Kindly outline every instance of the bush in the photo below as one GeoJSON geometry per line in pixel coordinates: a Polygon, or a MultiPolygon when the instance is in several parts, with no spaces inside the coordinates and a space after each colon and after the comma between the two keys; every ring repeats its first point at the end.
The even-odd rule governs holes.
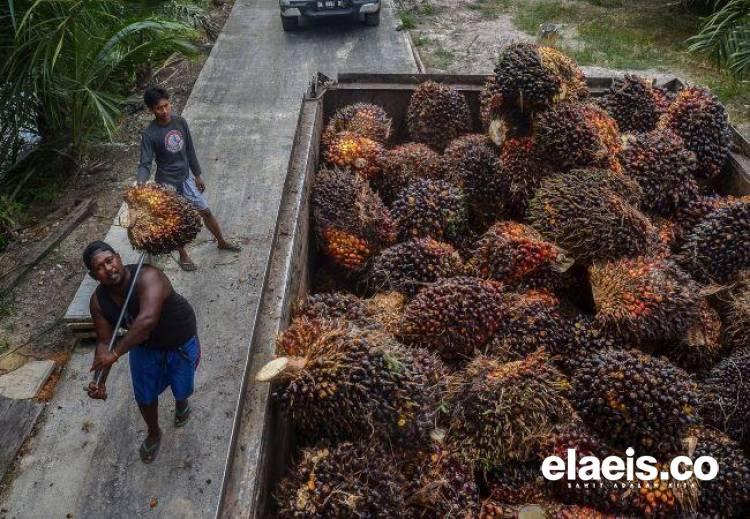
{"type": "Polygon", "coordinates": [[[689,40],[691,51],[706,53],[722,68],[738,78],[745,78],[750,76],[750,0],[729,0],[716,2],[715,7],[721,7],[706,19],[700,32],[689,40]]]}

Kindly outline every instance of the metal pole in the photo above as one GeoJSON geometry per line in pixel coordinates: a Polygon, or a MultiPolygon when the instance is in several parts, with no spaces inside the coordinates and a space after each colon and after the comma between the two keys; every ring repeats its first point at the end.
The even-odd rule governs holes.
{"type": "MultiPolygon", "coordinates": [[[[117,333],[124,317],[128,304],[134,290],[137,280],[145,259],[146,254],[144,251],[141,255],[137,264],[136,270],[133,276],[133,279],[128,291],[121,310],[116,324],[113,330],[113,333],[108,346],[108,351],[112,352],[117,335],[117,333]]],[[[100,382],[101,376],[101,370],[95,371],[94,380],[98,386],[100,382]]]]}

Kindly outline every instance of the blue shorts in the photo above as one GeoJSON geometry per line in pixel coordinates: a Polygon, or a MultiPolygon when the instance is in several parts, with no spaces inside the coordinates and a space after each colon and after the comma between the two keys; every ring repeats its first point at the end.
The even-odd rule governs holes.
{"type": "Polygon", "coordinates": [[[204,194],[199,191],[195,183],[195,177],[191,174],[189,174],[186,180],[179,186],[175,186],[171,184],[164,184],[175,190],[184,198],[190,202],[197,210],[201,211],[208,210],[208,204],[204,194]]]}
{"type": "Polygon", "coordinates": [[[200,343],[196,335],[176,350],[160,350],[139,346],[129,351],[129,361],[135,398],[139,405],[149,405],[155,402],[160,394],[169,386],[176,400],[185,400],[193,393],[195,371],[199,364],[201,355],[200,343]]]}

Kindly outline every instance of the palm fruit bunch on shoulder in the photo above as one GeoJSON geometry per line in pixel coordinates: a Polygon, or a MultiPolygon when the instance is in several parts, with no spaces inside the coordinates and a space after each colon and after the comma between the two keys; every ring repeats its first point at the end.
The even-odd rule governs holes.
{"type": "Polygon", "coordinates": [[[434,179],[436,180],[444,178],[442,159],[440,155],[427,145],[420,143],[406,143],[384,151],[380,159],[381,175],[377,184],[378,190],[385,202],[391,203],[398,194],[413,181],[420,178],[434,179]]]}
{"type": "Polygon", "coordinates": [[[339,109],[331,118],[322,133],[321,142],[324,148],[334,141],[337,135],[343,132],[347,132],[359,135],[381,144],[386,144],[390,138],[392,123],[391,119],[383,108],[377,105],[369,103],[355,103],[339,109]]]}
{"type": "Polygon", "coordinates": [[[671,130],[682,138],[687,148],[696,154],[700,167],[697,173],[702,177],[709,178],[716,176],[720,173],[727,159],[730,149],[731,139],[727,111],[718,98],[707,89],[700,87],[692,87],[685,89],[678,93],[676,98],[669,107],[658,123],[658,127],[671,130]]]}
{"type": "Polygon", "coordinates": [[[389,335],[379,330],[361,329],[340,321],[318,321],[308,323],[304,335],[296,331],[292,338],[284,331],[277,341],[278,358],[262,367],[256,378],[259,382],[280,381],[276,395],[282,410],[303,439],[328,438],[338,440],[360,438],[364,432],[396,442],[418,442],[424,440],[434,421],[442,390],[444,369],[441,362],[424,349],[403,347],[389,335]]]}
{"type": "Polygon", "coordinates": [[[734,351],[703,374],[700,379],[700,413],[705,422],[728,434],[731,438],[747,447],[750,440],[750,346],[746,345],[734,351]]]}
{"type": "Polygon", "coordinates": [[[128,238],[134,249],[157,255],[168,253],[186,245],[192,241],[201,230],[201,216],[191,203],[170,188],[156,184],[147,184],[129,188],[123,197],[128,205],[128,223],[127,228],[128,238]]]}
{"type": "Polygon", "coordinates": [[[490,499],[495,502],[511,505],[522,505],[528,503],[536,503],[548,501],[550,497],[545,494],[546,486],[545,481],[541,475],[538,463],[519,463],[515,462],[497,466],[484,473],[484,484],[490,499]]]}
{"type": "Polygon", "coordinates": [[[577,260],[588,263],[599,260],[638,256],[648,252],[660,241],[657,230],[647,217],[627,200],[633,200],[633,192],[626,188],[628,179],[632,184],[636,182],[615,173],[604,170],[577,170],[569,173],[556,175],[543,180],[530,202],[527,213],[529,223],[545,237],[567,251],[577,260]]]}
{"type": "Polygon", "coordinates": [[[739,445],[728,437],[720,432],[709,427],[697,426],[688,431],[686,441],[688,445],[690,457],[695,460],[703,456],[713,457],[718,462],[719,471],[714,479],[700,482],[698,504],[698,511],[702,516],[711,517],[746,517],[750,506],[750,461],[743,453],[739,445]]]}
{"type": "Polygon", "coordinates": [[[408,516],[418,518],[474,518],[479,508],[479,490],[473,470],[453,453],[440,444],[436,444],[423,456],[418,456],[419,460],[413,470],[407,470],[410,478],[407,494],[407,502],[410,508],[408,516]]]}
{"type": "Polygon", "coordinates": [[[600,99],[599,103],[616,121],[620,130],[624,133],[642,133],[649,132],[655,129],[660,118],[666,111],[671,103],[666,91],[653,85],[653,83],[635,75],[626,74],[623,79],[616,79],[605,96],[600,99]]]}
{"type": "Polygon", "coordinates": [[[662,215],[671,215],[679,208],[700,197],[701,189],[693,177],[698,165],[695,154],[687,149],[680,138],[670,131],[653,131],[653,132],[627,136],[618,157],[625,173],[636,180],[642,189],[641,208],[662,215]]]}
{"type": "Polygon", "coordinates": [[[675,236],[673,242],[673,248],[677,248],[698,223],[711,213],[718,209],[725,207],[739,201],[750,201],[750,196],[737,197],[731,196],[722,196],[714,194],[710,194],[701,196],[690,201],[678,208],[672,220],[675,225],[675,236]]]}
{"type": "Polygon", "coordinates": [[[446,362],[456,363],[471,357],[475,351],[481,349],[494,334],[503,318],[506,302],[506,297],[501,285],[497,282],[469,277],[455,277],[440,280],[422,290],[406,306],[401,327],[398,335],[405,343],[420,346],[435,352],[446,362]]]}
{"type": "Polygon", "coordinates": [[[434,240],[429,238],[418,238],[397,244],[382,251],[373,261],[368,274],[368,283],[370,287],[379,290],[395,290],[411,296],[426,285],[434,282],[442,278],[449,278],[464,274],[464,263],[460,255],[452,245],[434,240]]]}
{"type": "Polygon", "coordinates": [[[466,198],[462,189],[444,180],[417,179],[401,191],[392,204],[391,211],[399,231],[399,236],[402,241],[414,238],[429,237],[443,241],[455,241],[464,233],[468,225],[468,219],[466,198]]]}
{"type": "Polygon", "coordinates": [[[543,238],[540,233],[530,226],[511,221],[497,222],[483,234],[475,244],[470,258],[467,263],[467,269],[471,274],[481,278],[498,280],[512,289],[533,288],[537,289],[554,290],[562,287],[565,281],[563,274],[574,263],[563,250],[543,238]]]}
{"type": "Polygon", "coordinates": [[[705,300],[700,300],[697,317],[689,327],[681,339],[675,342],[666,354],[676,365],[691,371],[696,371],[710,367],[721,358],[727,349],[722,342],[722,325],[719,313],[705,300]]]}
{"type": "Polygon", "coordinates": [[[462,188],[466,196],[471,221],[476,228],[485,229],[501,216],[505,210],[503,201],[506,197],[508,189],[507,177],[501,174],[498,152],[488,137],[478,134],[469,134],[460,137],[451,142],[446,149],[443,156],[444,164],[444,170],[448,179],[462,188]]]}
{"type": "Polygon", "coordinates": [[[739,272],[750,268],[750,200],[740,200],[715,210],[702,219],[686,236],[676,254],[676,258],[683,268],[701,283],[726,282],[739,272]]]}
{"type": "Polygon", "coordinates": [[[322,445],[302,450],[299,459],[278,485],[275,494],[279,518],[333,518],[342,519],[354,517],[398,517],[405,508],[405,498],[403,491],[406,482],[399,472],[393,455],[377,443],[364,444],[347,442],[332,446],[322,445]]]}
{"type": "Polygon", "coordinates": [[[568,320],[561,315],[557,298],[545,292],[526,292],[528,293],[510,295],[504,318],[494,336],[487,344],[484,350],[488,355],[503,361],[513,361],[522,359],[541,348],[551,355],[564,355],[571,354],[571,337],[568,320]]]}
{"type": "Polygon", "coordinates": [[[408,105],[406,115],[406,122],[409,134],[414,141],[426,144],[438,151],[442,152],[449,143],[458,136],[471,131],[472,123],[468,104],[463,94],[450,86],[432,81],[426,81],[415,88],[408,105]]]}
{"type": "Polygon", "coordinates": [[[656,358],[636,350],[603,350],[591,354],[582,360],[572,379],[574,389],[570,398],[585,423],[612,445],[624,449],[631,447],[644,450],[655,456],[675,451],[677,437],[697,421],[698,392],[695,384],[687,373],[664,358],[656,358]]]}
{"type": "Polygon", "coordinates": [[[516,461],[533,461],[543,440],[558,425],[572,419],[573,411],[567,399],[571,384],[567,378],[550,364],[548,356],[540,350],[519,361],[504,363],[489,357],[479,355],[460,372],[455,374],[448,383],[447,405],[449,412],[447,443],[462,459],[476,467],[487,470],[516,461]]]}
{"type": "Polygon", "coordinates": [[[381,166],[380,162],[384,149],[382,145],[376,141],[353,132],[341,132],[332,137],[325,148],[323,154],[323,161],[331,166],[348,169],[369,181],[376,181],[381,173],[381,166]]]}
{"type": "Polygon", "coordinates": [[[623,337],[637,345],[648,342],[682,338],[688,330],[700,317],[700,298],[697,286],[686,273],[669,260],[656,258],[640,257],[595,264],[590,268],[590,278],[596,310],[595,321],[603,329],[623,337]]]}
{"type": "Polygon", "coordinates": [[[722,332],[722,340],[729,348],[734,349],[750,344],[750,271],[743,271],[734,278],[731,287],[721,295],[721,309],[723,325],[722,332]]]}
{"type": "Polygon", "coordinates": [[[552,170],[540,155],[534,139],[530,137],[506,139],[500,147],[500,166],[499,174],[506,177],[507,191],[505,202],[506,211],[509,216],[520,219],[525,215],[529,202],[535,191],[541,184],[542,180],[552,174],[552,170]]]}
{"type": "Polygon", "coordinates": [[[563,101],[585,98],[588,94],[583,73],[574,61],[553,48],[529,43],[516,43],[505,48],[498,57],[495,68],[495,79],[498,92],[509,106],[516,107],[526,114],[548,109],[563,101]]]}
{"type": "Polygon", "coordinates": [[[564,171],[580,168],[602,168],[620,172],[621,167],[617,160],[617,155],[620,150],[620,134],[616,122],[603,110],[594,104],[574,103],[564,103],[549,111],[539,114],[535,121],[535,138],[541,153],[557,170],[564,171]]]}
{"type": "Polygon", "coordinates": [[[315,233],[324,254],[340,267],[355,272],[365,268],[369,259],[383,248],[396,242],[396,227],[387,208],[365,180],[346,171],[338,169],[321,169],[317,174],[314,183],[312,197],[312,210],[315,233]]]}

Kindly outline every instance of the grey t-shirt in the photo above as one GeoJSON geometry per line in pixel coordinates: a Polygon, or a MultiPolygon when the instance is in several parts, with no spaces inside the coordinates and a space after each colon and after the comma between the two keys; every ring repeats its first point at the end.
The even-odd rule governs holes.
{"type": "Polygon", "coordinates": [[[201,176],[201,170],[196,155],[188,125],[185,119],[179,116],[172,116],[169,124],[162,126],[155,120],[148,125],[142,134],[141,155],[138,171],[138,183],[145,183],[149,178],[152,163],[155,157],[157,166],[155,177],[156,182],[169,184],[179,189],[188,177],[190,170],[196,176],[201,176]]]}

